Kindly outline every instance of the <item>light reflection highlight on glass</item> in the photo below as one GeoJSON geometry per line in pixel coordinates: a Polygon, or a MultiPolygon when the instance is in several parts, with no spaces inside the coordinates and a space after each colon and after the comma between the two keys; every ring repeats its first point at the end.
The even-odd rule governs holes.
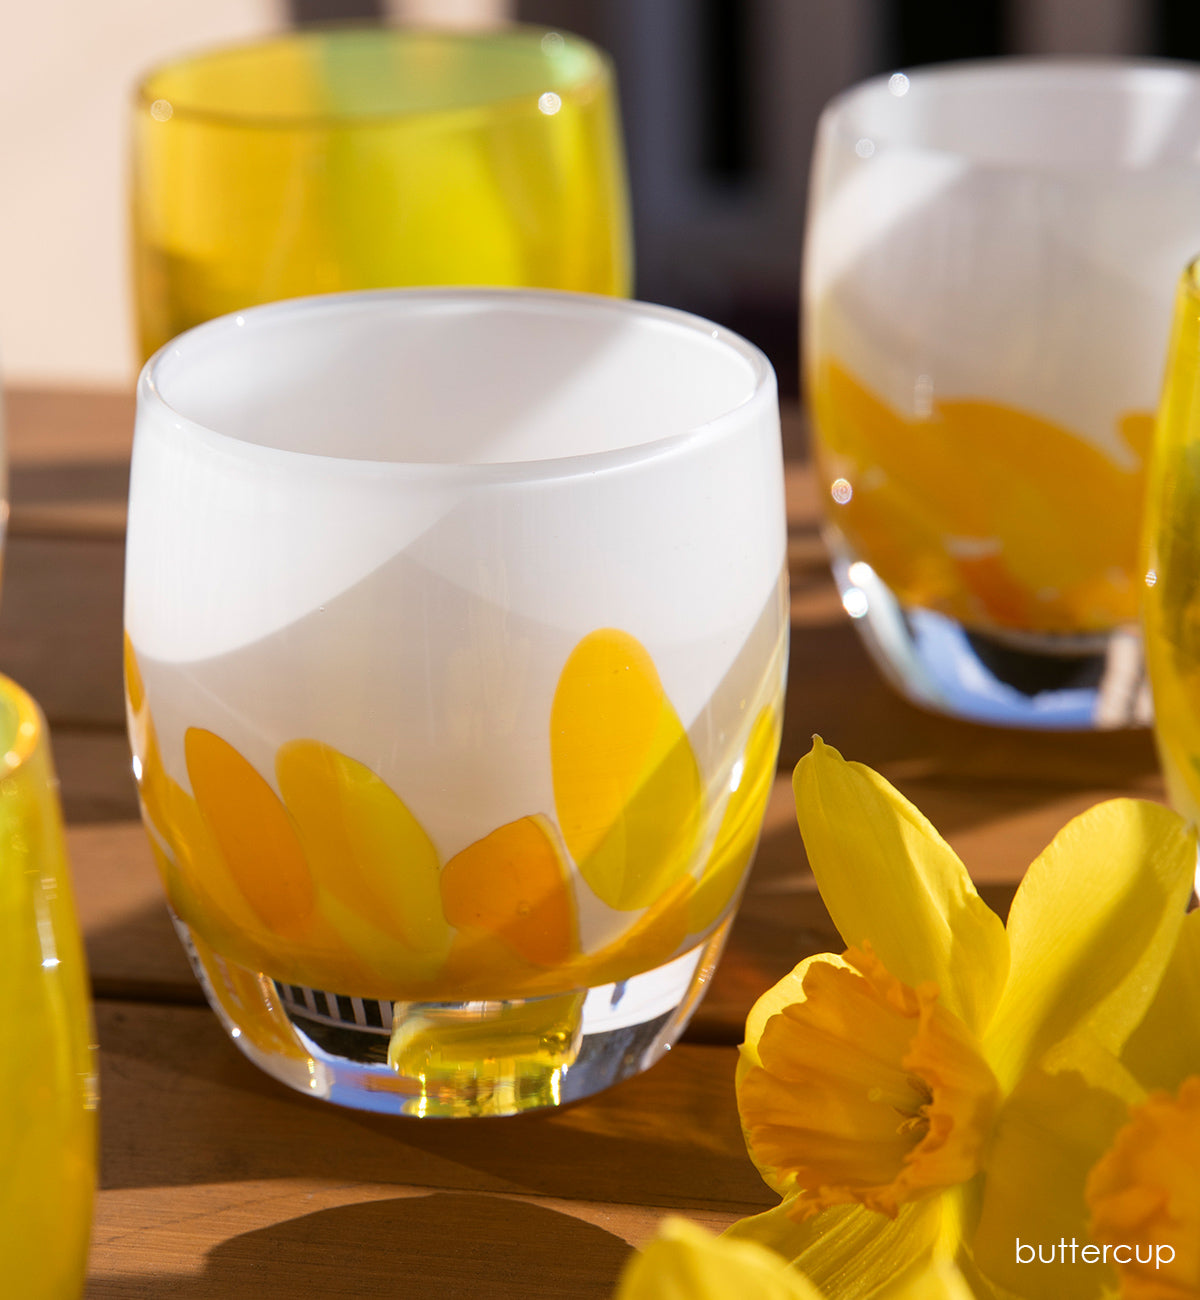
{"type": "Polygon", "coordinates": [[[906,94],[909,88],[909,78],[903,73],[897,72],[890,77],[888,83],[888,89],[895,97],[900,97],[906,94]]]}
{"type": "Polygon", "coordinates": [[[869,607],[868,597],[861,587],[853,586],[846,589],[842,596],[842,604],[847,614],[854,619],[860,619],[867,614],[869,607]]]}
{"type": "Polygon", "coordinates": [[[836,503],[842,505],[846,504],[852,499],[853,493],[852,485],[844,478],[837,478],[832,483],[830,489],[831,496],[836,503]]]}
{"type": "Polygon", "coordinates": [[[857,586],[866,587],[875,580],[875,573],[872,567],[865,561],[855,561],[849,567],[847,573],[850,582],[857,586]]]}
{"type": "Polygon", "coordinates": [[[553,115],[559,112],[562,105],[561,97],[555,92],[549,91],[542,94],[538,100],[538,108],[544,115],[553,115]]]}
{"type": "Polygon", "coordinates": [[[1144,579],[1146,587],[1151,588],[1155,586],[1157,582],[1157,575],[1156,570],[1150,568],[1147,572],[1144,579]]]}

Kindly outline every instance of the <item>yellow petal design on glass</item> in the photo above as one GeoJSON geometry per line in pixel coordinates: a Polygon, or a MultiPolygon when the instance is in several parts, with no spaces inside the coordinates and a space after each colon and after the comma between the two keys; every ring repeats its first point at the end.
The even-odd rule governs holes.
{"type": "Polygon", "coordinates": [[[1132,411],[1118,418],[1118,432],[1130,449],[1123,465],[1065,427],[1002,403],[973,400],[934,400],[928,413],[904,419],[837,361],[826,358],[814,367],[812,390],[826,478],[847,478],[854,493],[834,517],[852,547],[906,603],[937,609],[970,625],[1065,633],[1107,629],[1136,620],[1138,612],[1138,528],[1150,416],[1132,411]],[[973,474],[960,473],[964,446],[970,448],[973,474]]]}
{"type": "Polygon", "coordinates": [[[769,1019],[756,1046],[759,1062],[740,1081],[739,1104],[751,1157],[801,1189],[791,1200],[791,1214],[803,1219],[833,1205],[857,1203],[895,1218],[901,1204],[968,1181],[977,1172],[999,1099],[996,1083],[967,1026],[938,1003],[937,987],[927,983],[916,990],[895,979],[870,952],[851,949],[840,963],[817,957],[809,962],[802,981],[803,998],[769,1019]]]}
{"type": "Polygon", "coordinates": [[[688,931],[695,934],[705,931],[723,915],[733,899],[755,849],[775,774],[780,731],[778,717],[774,710],[765,707],[756,717],[740,763],[738,784],[731,794],[717,832],[716,839],[689,905],[688,931]]]}
{"type": "Polygon", "coordinates": [[[868,942],[889,972],[912,987],[932,979],[939,988],[941,1004],[977,1032],[986,1024],[1001,994],[1008,971],[1008,944],[1002,922],[978,896],[964,865],[926,818],[873,770],[846,760],[816,737],[811,751],[796,767],[793,780],[797,814],[809,862],[830,915],[848,947],[868,942]]]}
{"type": "Polygon", "coordinates": [[[526,963],[549,968],[563,965],[578,954],[577,930],[567,871],[551,823],[544,817],[532,816],[504,825],[451,858],[442,872],[441,887],[447,921],[462,931],[484,931],[506,942],[526,963]]]}
{"type": "Polygon", "coordinates": [[[551,755],[558,811],[574,817],[569,834],[583,861],[573,865],[565,836],[550,817],[535,812],[498,827],[442,864],[432,840],[396,792],[366,765],[315,739],[288,741],[275,754],[278,791],[226,740],[198,727],[185,732],[184,753],[192,794],[166,773],[133,647],[126,637],[126,675],[139,790],[164,886],[175,913],[223,957],[291,984],[386,1000],[462,1000],[556,995],[632,977],[669,961],[726,915],[752,853],[773,775],[779,728],[777,709],[765,708],[754,719],[706,859],[697,860],[705,815],[715,822],[714,800],[705,801],[694,753],[647,652],[631,635],[609,629],[584,637],[566,663],[553,703],[551,755]],[[581,952],[576,893],[587,885],[624,917],[610,917],[599,949],[581,952]]]}
{"type": "MultiPolygon", "coordinates": [[[[378,981],[341,937],[318,904],[316,886],[286,809],[262,776],[233,747],[212,732],[190,727],[184,735],[185,755],[197,809],[217,848],[213,858],[197,865],[196,879],[204,886],[227,875],[257,921],[243,936],[269,956],[254,966],[281,980],[354,994],[373,995],[378,981]]],[[[240,961],[241,944],[229,954],[240,961]]]]}
{"type": "Polygon", "coordinates": [[[586,883],[603,902],[620,911],[647,907],[690,871],[701,826],[702,790],[698,768],[688,738],[665,692],[650,656],[635,638],[617,629],[603,629],[585,636],[570,654],[562,670],[552,704],[550,726],[552,774],[557,818],[565,842],[586,883]]]}
{"type": "Polygon", "coordinates": [[[320,742],[307,740],[287,743],[276,754],[276,775],[284,803],[297,831],[304,858],[320,889],[355,914],[373,923],[396,942],[429,959],[432,974],[449,951],[450,932],[442,913],[438,856],[432,842],[400,798],[371,769],[320,742]]]}
{"type": "Polygon", "coordinates": [[[1098,1163],[1088,1180],[1086,1191],[1094,1240],[1125,1249],[1111,1252],[1120,1280],[1121,1300],[1198,1300],[1200,1296],[1200,1076],[1186,1079],[1175,1096],[1162,1092],[1155,1093],[1133,1112],[1128,1123],[1119,1133],[1110,1152],[1098,1163]]]}
{"type": "Polygon", "coordinates": [[[821,1293],[779,1256],[754,1242],[715,1237],[702,1228],[682,1218],[671,1216],[663,1221],[655,1238],[630,1260],[623,1272],[614,1300],[750,1300],[822,1300],[821,1293]]]}

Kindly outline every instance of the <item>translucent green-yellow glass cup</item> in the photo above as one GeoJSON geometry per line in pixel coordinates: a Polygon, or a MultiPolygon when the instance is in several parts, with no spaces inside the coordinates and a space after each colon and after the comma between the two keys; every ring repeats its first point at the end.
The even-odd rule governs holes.
{"type": "Polygon", "coordinates": [[[26,1300],[70,1300],[83,1294],[96,1170],[96,1085],[87,977],[69,877],[57,793],[45,722],[33,700],[10,680],[0,676],[0,1008],[0,1267],[3,1293],[26,1300]]]}
{"type": "Polygon", "coordinates": [[[309,294],[381,287],[437,285],[527,286],[623,295],[630,290],[630,253],[625,175],[612,73],[605,55],[575,36],[521,27],[478,33],[351,27],[293,33],[262,42],[210,52],[162,67],[143,80],[136,99],[132,181],[135,283],[142,355],[194,324],[250,305],[309,294]]]}

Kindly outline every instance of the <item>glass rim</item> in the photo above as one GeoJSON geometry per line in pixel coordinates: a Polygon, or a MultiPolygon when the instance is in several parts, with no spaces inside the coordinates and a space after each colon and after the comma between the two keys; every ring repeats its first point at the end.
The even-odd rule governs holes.
{"type": "Polygon", "coordinates": [[[133,94],[135,107],[154,116],[155,106],[165,100],[171,112],[158,122],[174,120],[232,130],[291,132],[367,129],[408,122],[439,122],[459,124],[472,119],[543,114],[539,108],[537,90],[478,103],[374,112],[329,112],[263,113],[181,104],[153,90],[154,82],[169,74],[223,58],[245,56],[274,48],[318,43],[339,36],[368,35],[386,42],[434,40],[456,47],[491,44],[503,39],[540,44],[548,36],[555,35],[586,59],[582,73],[565,85],[541,86],[566,98],[583,99],[612,82],[611,63],[604,51],[585,38],[560,29],[517,23],[482,29],[462,29],[425,26],[403,27],[382,22],[350,20],[319,24],[200,48],[152,66],[137,79],[133,94]]]}
{"type": "Polygon", "coordinates": [[[777,416],[777,387],[774,369],[763,351],[744,337],[705,318],[679,309],[625,298],[555,290],[495,287],[398,287],[306,296],[257,305],[203,322],[166,343],[146,361],[137,379],[136,394],[139,420],[144,410],[161,411],[176,432],[218,448],[236,447],[238,456],[268,465],[303,464],[336,466],[339,473],[483,485],[569,479],[618,470],[685,451],[718,439],[764,403],[777,416]],[[157,377],[160,366],[200,336],[239,329],[250,317],[289,316],[299,312],[330,312],[387,301],[444,308],[463,303],[512,304],[552,313],[634,315],[725,346],[749,366],[752,378],[751,390],[740,401],[688,429],[624,447],[561,456],[491,462],[384,460],[345,457],[267,446],[207,426],[173,407],[162,392],[157,377]]]}
{"type": "Polygon", "coordinates": [[[46,725],[38,703],[27,691],[7,675],[0,674],[0,770],[0,787],[18,775],[34,757],[41,746],[46,725]],[[4,724],[3,711],[12,711],[12,727],[10,733],[4,724]]]}
{"type": "Polygon", "coordinates": [[[1197,255],[1186,264],[1181,275],[1181,284],[1190,297],[1200,303],[1200,255],[1197,255]]]}
{"type": "MultiPolygon", "coordinates": [[[[953,86],[963,102],[982,89],[983,80],[1010,82],[1015,88],[1041,87],[1066,79],[1115,85],[1119,80],[1138,81],[1163,87],[1170,82],[1191,82],[1200,92],[1200,65],[1184,60],[1138,56],[1048,55],[950,60],[942,63],[896,68],[860,81],[835,94],[822,109],[819,124],[853,149],[861,136],[851,117],[857,104],[890,88],[895,78],[903,78],[903,89],[891,92],[899,101],[915,86],[953,86]]],[[[982,154],[931,143],[903,141],[888,132],[872,131],[870,139],[876,153],[898,150],[934,157],[968,160],[974,167],[1000,172],[1049,172],[1061,164],[995,158],[982,154]]],[[[1169,171],[1200,166],[1200,157],[1144,163],[1117,161],[1081,164],[1091,170],[1118,174],[1169,171]]]]}

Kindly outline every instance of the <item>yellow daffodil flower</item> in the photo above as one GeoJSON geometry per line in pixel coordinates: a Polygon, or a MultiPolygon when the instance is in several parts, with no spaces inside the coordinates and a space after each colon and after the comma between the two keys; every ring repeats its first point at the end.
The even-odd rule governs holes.
{"type": "MultiPolygon", "coordinates": [[[[761,1300],[826,1300],[812,1282],[772,1251],[752,1241],[713,1236],[697,1225],[674,1215],[664,1220],[655,1238],[629,1262],[622,1275],[615,1300],[761,1300]]],[[[971,1290],[952,1263],[940,1260],[899,1281],[886,1294],[886,1300],[972,1300],[971,1290]]]]}
{"type": "Polygon", "coordinates": [[[1147,1013],[1124,1047],[1121,1059],[1141,1083],[1154,1090],[1131,1111],[1128,1121],[1088,1177],[1085,1192],[1091,1218],[1092,1240],[1110,1248],[1123,1300],[1200,1300],[1200,910],[1186,916],[1169,964],[1147,1013]]]}
{"type": "Polygon", "coordinates": [[[783,1203],[732,1228],[735,1239],[757,1241],[787,1258],[831,1298],[874,1297],[938,1256],[953,1256],[979,1296],[1074,1300],[1112,1294],[1117,1281],[1110,1264],[1071,1263],[1070,1245],[1089,1242],[1085,1180],[1144,1091],[1118,1055],[1148,1012],[1180,932],[1195,862],[1196,842],[1181,818],[1155,803],[1116,799],[1073,820],[1031,866],[1014,900],[1006,928],[979,898],[963,864],[923,816],[877,774],[818,742],[797,768],[794,783],[799,821],[816,884],[849,951],[809,957],[756,1004],[748,1020],[738,1075],[739,1104],[750,1154],[783,1203]],[[1051,1250],[1055,1262],[1042,1264],[1030,1244],[1051,1250]]]}

